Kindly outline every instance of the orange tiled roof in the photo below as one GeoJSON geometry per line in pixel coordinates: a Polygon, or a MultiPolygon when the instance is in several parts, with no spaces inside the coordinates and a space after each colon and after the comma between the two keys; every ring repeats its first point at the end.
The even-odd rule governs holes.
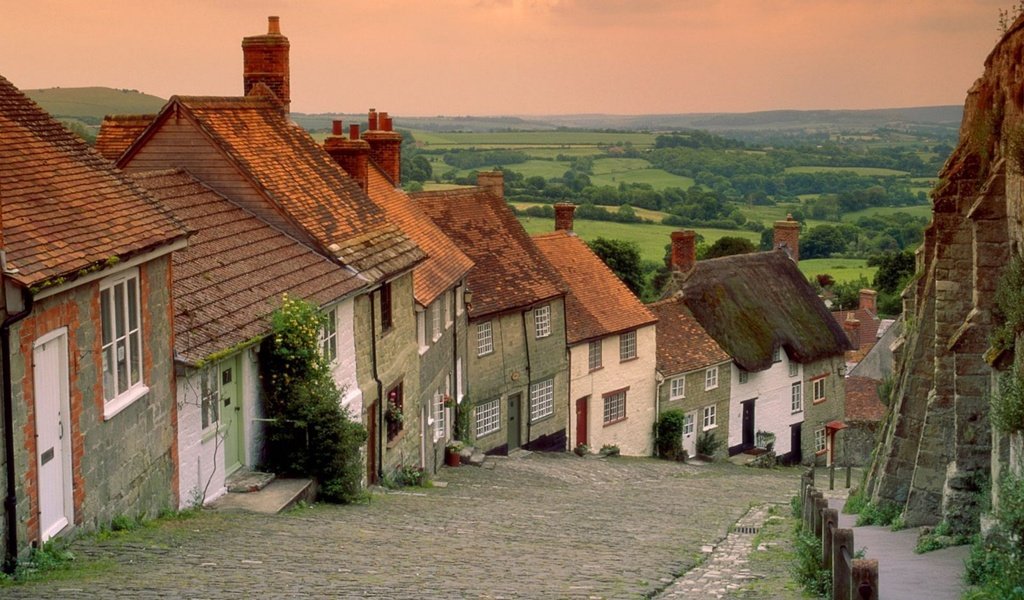
{"type": "Polygon", "coordinates": [[[441,230],[403,190],[396,188],[379,168],[371,163],[368,172],[368,194],[374,202],[383,208],[389,219],[399,227],[428,254],[428,258],[413,269],[414,298],[422,306],[428,306],[441,294],[456,284],[468,273],[474,263],[441,230]]]}
{"type": "Polygon", "coordinates": [[[658,319],[656,335],[657,347],[657,369],[665,375],[670,376],[703,368],[730,360],[730,356],[723,350],[699,323],[681,300],[673,298],[646,305],[658,319]]]}
{"type": "Polygon", "coordinates": [[[474,294],[470,317],[478,317],[532,305],[565,294],[564,285],[553,268],[525,231],[502,199],[481,188],[466,188],[453,190],[422,192],[409,195],[475,264],[467,276],[468,285],[474,294]]]}
{"type": "Polygon", "coordinates": [[[104,117],[95,144],[95,149],[106,158],[115,162],[124,152],[154,120],[157,115],[109,115],[104,117]]]}
{"type": "Polygon", "coordinates": [[[567,342],[573,344],[633,329],[656,322],[656,318],[588,246],[574,234],[562,230],[533,236],[534,241],[564,281],[568,289],[566,301],[567,342]]]}
{"type": "Polygon", "coordinates": [[[180,359],[193,364],[215,353],[268,333],[270,315],[280,304],[284,293],[322,305],[338,299],[362,287],[365,283],[361,278],[245,211],[182,171],[162,171],[138,174],[132,177],[193,231],[188,248],[173,255],[173,282],[175,351],[180,359]]]}
{"type": "Polygon", "coordinates": [[[846,391],[845,402],[845,418],[849,421],[871,421],[876,422],[883,419],[886,408],[879,398],[877,388],[881,382],[867,377],[850,376],[846,378],[845,387],[846,391]]]}
{"type": "Polygon", "coordinates": [[[836,321],[846,331],[844,324],[851,314],[859,323],[854,342],[856,348],[864,351],[868,350],[876,343],[879,326],[881,321],[875,313],[866,309],[858,308],[854,310],[833,311],[832,314],[836,321]]]}
{"type": "Polygon", "coordinates": [[[3,232],[9,264],[19,270],[12,278],[31,286],[56,277],[72,278],[80,271],[103,263],[113,257],[121,258],[154,249],[186,235],[184,228],[143,191],[129,181],[107,161],[53,119],[4,78],[0,77],[0,199],[3,215],[3,232]]]}
{"type": "MultiPolygon", "coordinates": [[[[329,251],[371,281],[377,281],[406,270],[425,258],[423,251],[388,219],[384,213],[305,131],[285,118],[276,99],[260,95],[252,95],[245,97],[172,97],[157,119],[170,119],[180,109],[195,119],[195,123],[262,192],[266,198],[321,246],[321,251],[329,251]]],[[[145,142],[144,136],[127,151],[128,155],[145,142]]]]}

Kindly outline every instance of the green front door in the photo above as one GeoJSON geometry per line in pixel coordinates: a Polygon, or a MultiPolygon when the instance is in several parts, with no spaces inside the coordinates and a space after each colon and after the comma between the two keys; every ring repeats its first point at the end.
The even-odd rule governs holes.
{"type": "Polygon", "coordinates": [[[225,473],[229,474],[241,467],[244,454],[243,418],[241,396],[241,386],[239,380],[238,355],[218,363],[218,368],[220,380],[221,404],[221,415],[224,432],[224,457],[225,473]]]}

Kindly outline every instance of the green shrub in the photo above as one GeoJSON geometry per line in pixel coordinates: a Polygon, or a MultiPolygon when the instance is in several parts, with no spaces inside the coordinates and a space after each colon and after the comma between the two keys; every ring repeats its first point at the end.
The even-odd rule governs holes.
{"type": "Polygon", "coordinates": [[[697,438],[696,445],[696,450],[699,455],[711,457],[721,448],[724,442],[723,440],[719,440],[712,431],[705,431],[697,438]]]}
{"type": "Polygon", "coordinates": [[[342,393],[336,386],[328,365],[319,352],[319,333],[325,319],[315,306],[305,301],[292,299],[285,295],[281,307],[271,315],[273,333],[262,341],[260,352],[260,378],[265,393],[267,416],[273,420],[267,425],[268,467],[279,473],[314,477],[319,482],[319,494],[325,501],[347,503],[363,498],[361,449],[367,438],[367,432],[360,423],[355,422],[340,404],[342,393]]]}
{"type": "Polygon", "coordinates": [[[620,456],[620,448],[616,445],[604,444],[598,453],[603,456],[610,457],[620,456]]]}
{"type": "Polygon", "coordinates": [[[971,551],[966,562],[965,581],[979,588],[966,597],[977,599],[1024,599],[1024,479],[1004,474],[1000,486],[999,508],[995,514],[997,523],[987,537],[975,536],[971,551]]]}
{"type": "Polygon", "coordinates": [[[1002,273],[998,282],[995,297],[996,305],[993,311],[993,315],[998,326],[994,328],[991,341],[992,345],[997,348],[1013,350],[1017,335],[1024,333],[1024,259],[1019,255],[1015,255],[1002,273]]]}
{"type": "Polygon", "coordinates": [[[821,547],[821,541],[811,533],[798,528],[795,537],[796,558],[791,568],[794,579],[809,593],[816,597],[831,597],[832,584],[831,571],[823,567],[820,559],[821,547]]]}
{"type": "Polygon", "coordinates": [[[407,465],[401,465],[392,472],[383,478],[383,482],[384,486],[390,488],[413,487],[432,487],[427,473],[421,468],[417,466],[407,465]]]}
{"type": "Polygon", "coordinates": [[[860,511],[855,526],[876,525],[888,527],[899,517],[902,511],[902,507],[895,503],[884,501],[877,503],[868,502],[860,511]]]}
{"type": "Polygon", "coordinates": [[[471,445],[473,441],[472,418],[474,405],[468,396],[464,396],[461,403],[456,404],[456,413],[454,423],[455,428],[454,435],[455,439],[460,441],[467,445],[471,445]]]}
{"type": "Polygon", "coordinates": [[[998,391],[993,392],[991,399],[990,421],[996,429],[1005,433],[1011,433],[1024,430],[1024,387],[1018,367],[1014,366],[1010,372],[1005,373],[1000,377],[998,391]]]}
{"type": "Polygon", "coordinates": [[[685,461],[688,457],[682,446],[682,437],[685,414],[682,410],[672,409],[662,413],[655,425],[655,448],[657,456],[671,460],[685,461]]]}
{"type": "Polygon", "coordinates": [[[863,511],[869,502],[867,495],[864,492],[861,487],[857,487],[850,492],[842,510],[843,514],[858,514],[863,511]]]}

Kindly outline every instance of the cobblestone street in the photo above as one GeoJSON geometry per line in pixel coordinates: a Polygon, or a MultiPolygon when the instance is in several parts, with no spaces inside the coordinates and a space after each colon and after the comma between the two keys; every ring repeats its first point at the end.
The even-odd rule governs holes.
{"type": "Polygon", "coordinates": [[[71,548],[83,560],[102,560],[107,566],[83,570],[83,578],[32,583],[3,589],[4,598],[236,598],[240,597],[503,598],[631,598],[671,591],[672,582],[702,560],[702,547],[717,544],[754,503],[787,502],[798,486],[798,470],[754,470],[729,464],[687,465],[647,459],[580,459],[570,454],[533,454],[519,459],[488,458],[494,468],[443,469],[438,476],[447,486],[374,495],[370,504],[346,507],[319,505],[274,516],[208,511],[190,519],[172,520],[106,539],[86,538],[71,548]]]}

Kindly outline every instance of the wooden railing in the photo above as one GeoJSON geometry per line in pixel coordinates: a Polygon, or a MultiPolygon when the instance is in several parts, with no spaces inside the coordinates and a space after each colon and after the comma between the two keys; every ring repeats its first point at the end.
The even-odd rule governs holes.
{"type": "MultiPolygon", "coordinates": [[[[824,568],[829,569],[832,575],[832,600],[877,600],[879,596],[878,583],[878,560],[854,558],[854,534],[852,529],[840,528],[838,524],[838,511],[828,507],[828,501],[824,498],[823,493],[814,487],[814,472],[813,468],[801,475],[801,494],[803,510],[802,518],[804,530],[813,533],[816,539],[821,540],[821,562],[824,568]]],[[[830,470],[830,488],[834,476],[830,470]]]]}

